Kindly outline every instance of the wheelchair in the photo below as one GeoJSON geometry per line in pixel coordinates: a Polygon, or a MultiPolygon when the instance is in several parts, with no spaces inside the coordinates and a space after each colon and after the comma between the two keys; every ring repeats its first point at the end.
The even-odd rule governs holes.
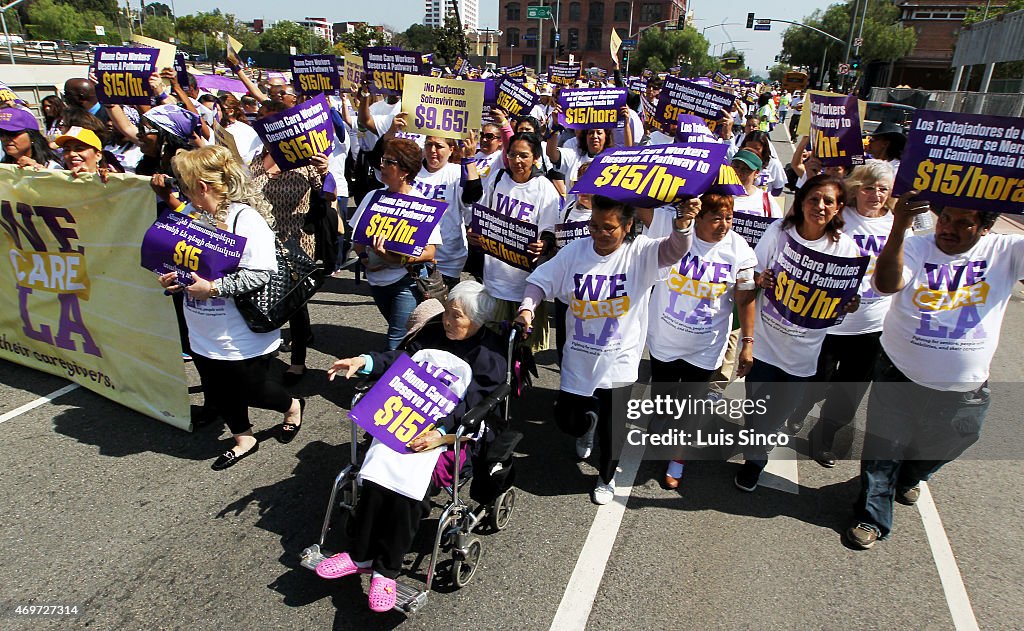
{"type": "MultiPolygon", "coordinates": [[[[483,555],[483,543],[475,531],[484,524],[496,533],[507,527],[515,510],[517,498],[514,482],[513,451],[522,438],[522,433],[508,430],[510,398],[519,387],[515,360],[517,345],[522,338],[522,329],[514,325],[508,332],[506,380],[494,392],[465,414],[456,429],[450,485],[441,490],[446,498],[439,518],[423,590],[397,580],[397,599],[394,609],[411,616],[425,605],[442,555],[451,555],[449,578],[455,588],[463,587],[472,581],[483,555]],[[463,475],[460,465],[462,449],[472,449],[466,461],[472,471],[471,476],[463,475]],[[482,429],[483,437],[475,444],[461,441],[464,436],[472,436],[482,429]],[[466,484],[470,485],[469,498],[478,505],[474,508],[462,497],[466,484]]],[[[324,548],[335,514],[347,524],[354,518],[360,490],[357,477],[360,470],[359,427],[351,421],[350,461],[334,479],[318,542],[307,547],[300,554],[300,565],[312,571],[322,561],[334,554],[324,548]]],[[[353,405],[373,386],[371,382],[357,384],[353,405]]]]}

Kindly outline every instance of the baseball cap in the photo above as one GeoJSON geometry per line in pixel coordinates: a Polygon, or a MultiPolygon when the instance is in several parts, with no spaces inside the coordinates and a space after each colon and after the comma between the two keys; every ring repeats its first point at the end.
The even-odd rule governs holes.
{"type": "Polygon", "coordinates": [[[741,149],[733,156],[732,161],[739,161],[745,164],[754,171],[760,171],[763,165],[761,158],[751,151],[746,149],[741,149]]]}
{"type": "Polygon", "coordinates": [[[67,132],[59,136],[55,139],[55,143],[61,147],[70,140],[77,140],[86,144],[94,148],[98,151],[102,151],[102,144],[97,135],[91,130],[76,126],[68,128],[67,132]]]}
{"type": "Polygon", "coordinates": [[[20,132],[26,130],[32,130],[39,131],[39,125],[37,120],[31,112],[20,108],[12,107],[0,109],[0,130],[12,132],[20,132]]]}

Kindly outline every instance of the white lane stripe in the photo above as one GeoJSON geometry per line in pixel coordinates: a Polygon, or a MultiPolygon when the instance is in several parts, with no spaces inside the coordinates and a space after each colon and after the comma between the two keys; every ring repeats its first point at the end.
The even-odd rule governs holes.
{"type": "Polygon", "coordinates": [[[779,446],[773,449],[766,467],[759,481],[759,485],[792,494],[799,494],[800,490],[797,455],[792,448],[779,446]]]}
{"type": "Polygon", "coordinates": [[[956,631],[977,631],[979,627],[957,563],[927,483],[921,482],[921,493],[917,505],[945,595],[950,612],[956,631]]]}
{"type": "Polygon", "coordinates": [[[643,457],[644,446],[630,445],[627,441],[619,465],[620,471],[615,475],[616,488],[614,500],[609,504],[599,507],[581,552],[550,627],[551,631],[562,631],[585,630],[610,554],[615,542],[638,469],[643,457]]]}
{"type": "Polygon", "coordinates": [[[15,409],[0,416],[0,424],[42,405],[48,403],[54,399],[74,390],[80,387],[79,384],[71,383],[71,384],[15,409]]]}

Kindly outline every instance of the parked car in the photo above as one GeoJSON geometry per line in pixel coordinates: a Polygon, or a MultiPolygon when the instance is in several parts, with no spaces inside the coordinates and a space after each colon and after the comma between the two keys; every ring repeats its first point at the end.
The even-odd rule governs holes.
{"type": "Polygon", "coordinates": [[[50,41],[30,41],[25,45],[25,49],[29,51],[42,52],[57,52],[59,48],[56,42],[50,41]]]}
{"type": "Polygon", "coordinates": [[[911,106],[886,102],[868,101],[864,119],[861,126],[863,135],[870,135],[882,122],[891,122],[901,125],[905,131],[909,130],[912,117],[917,108],[911,106]]]}
{"type": "Polygon", "coordinates": [[[5,36],[0,33],[0,45],[7,45],[8,43],[11,45],[24,45],[25,41],[21,36],[17,35],[13,35],[5,36]]]}
{"type": "Polygon", "coordinates": [[[94,50],[94,45],[87,41],[79,41],[72,45],[71,50],[75,52],[90,52],[94,50]]]}

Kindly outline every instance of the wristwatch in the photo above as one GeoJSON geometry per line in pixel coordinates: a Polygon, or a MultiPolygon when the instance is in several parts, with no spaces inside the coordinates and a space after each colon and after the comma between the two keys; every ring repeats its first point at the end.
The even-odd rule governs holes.
{"type": "Polygon", "coordinates": [[[211,282],[211,287],[210,292],[209,299],[214,299],[220,297],[220,291],[216,285],[215,282],[211,282]]]}

